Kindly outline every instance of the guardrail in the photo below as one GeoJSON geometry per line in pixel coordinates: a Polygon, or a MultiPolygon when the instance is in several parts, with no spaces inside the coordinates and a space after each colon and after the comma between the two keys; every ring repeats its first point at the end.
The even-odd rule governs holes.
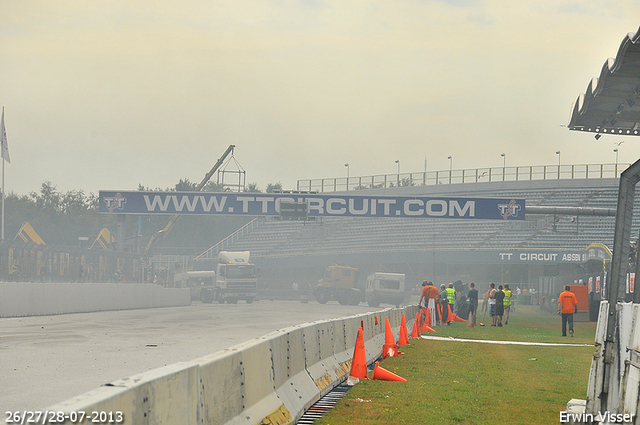
{"type": "MultiPolygon", "coordinates": [[[[189,425],[202,424],[220,425],[269,423],[283,425],[294,424],[310,406],[347,378],[350,370],[358,328],[363,323],[367,363],[372,363],[381,356],[384,339],[385,318],[388,318],[396,336],[400,327],[402,314],[406,316],[407,326],[411,328],[418,306],[410,306],[399,309],[390,309],[328,321],[320,321],[283,329],[190,362],[178,363],[116,381],[48,408],[47,412],[63,412],[55,417],[68,418],[81,412],[96,412],[122,420],[121,425],[155,423],[189,425]]],[[[78,423],[72,418],[63,423],[78,423]]]]}
{"type": "Polygon", "coordinates": [[[215,259],[219,253],[224,250],[229,248],[232,244],[238,240],[243,236],[247,234],[257,227],[262,220],[257,220],[259,219],[255,218],[248,223],[207,250],[195,257],[195,261],[202,260],[215,259]]]}
{"type": "Polygon", "coordinates": [[[501,167],[434,171],[412,173],[402,173],[356,177],[305,179],[297,181],[297,190],[304,191],[329,192],[383,188],[448,184],[492,182],[542,180],[573,179],[619,178],[621,173],[631,164],[614,163],[614,164],[555,165],[501,167]]]}

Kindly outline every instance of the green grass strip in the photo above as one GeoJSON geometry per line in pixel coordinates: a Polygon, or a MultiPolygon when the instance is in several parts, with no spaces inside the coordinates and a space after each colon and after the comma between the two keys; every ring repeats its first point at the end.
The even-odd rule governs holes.
{"type": "Polygon", "coordinates": [[[405,355],[384,360],[380,366],[407,379],[407,383],[374,380],[360,381],[334,409],[315,423],[319,425],[368,424],[531,424],[559,423],[559,415],[571,398],[585,398],[589,370],[594,349],[595,322],[575,322],[575,338],[561,336],[560,317],[541,312],[536,306],[518,306],[517,312],[513,313],[507,326],[500,328],[488,326],[469,328],[462,321],[450,326],[435,327],[437,333],[431,335],[458,338],[578,344],[583,346],[533,346],[486,344],[412,339],[410,344],[401,348],[405,355]]]}

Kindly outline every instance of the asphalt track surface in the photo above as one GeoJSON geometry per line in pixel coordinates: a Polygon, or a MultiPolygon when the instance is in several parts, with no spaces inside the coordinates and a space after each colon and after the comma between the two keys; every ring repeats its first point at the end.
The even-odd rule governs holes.
{"type": "Polygon", "coordinates": [[[0,410],[3,422],[8,411],[40,410],[113,381],[177,362],[193,360],[282,328],[319,320],[345,317],[383,309],[369,307],[363,303],[358,306],[343,306],[333,302],[321,305],[312,300],[308,304],[297,301],[262,301],[247,305],[241,301],[237,304],[203,304],[195,302],[185,307],[163,308],[0,319],[0,410]]]}

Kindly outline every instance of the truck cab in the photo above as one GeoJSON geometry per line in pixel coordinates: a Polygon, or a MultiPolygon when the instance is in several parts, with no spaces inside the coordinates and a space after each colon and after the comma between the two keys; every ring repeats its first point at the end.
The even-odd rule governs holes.
{"type": "Polygon", "coordinates": [[[365,299],[369,306],[373,307],[377,307],[382,303],[394,304],[397,308],[404,300],[405,292],[405,274],[376,272],[368,275],[365,293],[365,299]]]}
{"type": "Polygon", "coordinates": [[[256,265],[250,261],[250,251],[235,252],[231,251],[221,251],[218,255],[218,259],[215,290],[214,298],[221,303],[236,303],[239,299],[243,299],[248,303],[252,303],[257,294],[257,279],[258,271],[256,265]]]}

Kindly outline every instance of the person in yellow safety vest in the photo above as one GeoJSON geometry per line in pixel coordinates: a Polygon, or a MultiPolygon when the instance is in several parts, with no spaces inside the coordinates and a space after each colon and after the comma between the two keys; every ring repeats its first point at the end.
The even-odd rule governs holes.
{"type": "Polygon", "coordinates": [[[453,286],[453,283],[449,283],[448,288],[446,288],[447,293],[447,297],[452,313],[455,313],[456,292],[453,286]]]}
{"type": "Polygon", "coordinates": [[[503,291],[505,295],[503,302],[504,308],[505,325],[508,325],[509,316],[511,308],[512,303],[511,300],[512,293],[510,289],[508,284],[505,284],[504,290],[503,291]]]}
{"type": "Polygon", "coordinates": [[[448,293],[445,284],[441,284],[439,298],[440,302],[439,303],[441,311],[441,325],[449,325],[450,321],[448,315],[448,293]]]}

